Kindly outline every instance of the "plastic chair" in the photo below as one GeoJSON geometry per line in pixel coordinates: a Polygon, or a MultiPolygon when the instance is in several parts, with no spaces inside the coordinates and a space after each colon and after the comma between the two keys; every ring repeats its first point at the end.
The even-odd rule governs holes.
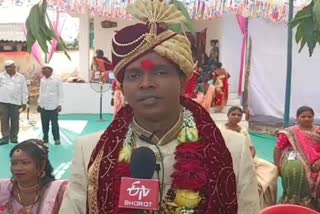
{"type": "Polygon", "coordinates": [[[269,207],[266,208],[261,211],[261,214],[298,214],[319,214],[319,212],[312,210],[308,208],[296,205],[286,204],[280,204],[282,205],[277,205],[269,207]]]}

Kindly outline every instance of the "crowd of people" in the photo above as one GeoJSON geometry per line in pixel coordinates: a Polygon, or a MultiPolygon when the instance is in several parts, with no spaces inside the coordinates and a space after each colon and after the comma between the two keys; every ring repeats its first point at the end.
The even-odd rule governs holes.
{"type": "Polygon", "coordinates": [[[228,79],[230,78],[230,74],[222,67],[222,63],[211,58],[210,58],[205,54],[201,54],[200,60],[195,62],[193,74],[192,78],[188,81],[186,89],[185,96],[192,99],[201,105],[209,112],[213,107],[216,112],[222,112],[223,108],[227,104],[229,92],[229,88],[228,79]]]}
{"type": "MultiPolygon", "coordinates": [[[[10,153],[12,179],[0,181],[0,213],[18,213],[31,214],[42,213],[62,214],[77,213],[81,214],[136,213],[135,210],[118,207],[121,177],[131,177],[130,165],[131,157],[135,149],[145,147],[151,149],[155,154],[160,173],[154,173],[154,178],[161,181],[160,190],[159,211],[149,211],[145,213],[159,213],[172,214],[199,213],[258,214],[263,208],[277,204],[277,178],[281,175],[284,192],[280,202],[305,206],[319,211],[320,177],[320,128],[314,124],[314,112],[312,108],[304,106],[297,110],[297,124],[279,132],[274,155],[274,164],[258,157],[247,129],[239,125],[244,112],[237,106],[231,107],[227,114],[229,120],[221,127],[217,127],[206,108],[217,107],[220,112],[227,101],[228,88],[227,80],[230,76],[217,60],[209,70],[203,69],[204,63],[195,64],[190,43],[187,37],[166,28],[158,23],[179,23],[185,19],[181,12],[162,1],[157,0],[149,1],[139,0],[127,7],[129,13],[142,22],[120,29],[112,38],[112,57],[113,71],[117,81],[114,85],[114,90],[122,93],[121,103],[116,103],[117,108],[113,121],[105,131],[79,138],[72,164],[72,175],[68,181],[56,180],[52,174],[53,169],[48,158],[47,135],[41,140],[32,139],[16,144],[10,153]],[[175,17],[164,15],[169,10],[175,17]],[[198,97],[203,95],[203,100],[198,97]]],[[[62,93],[59,81],[51,77],[53,69],[45,65],[42,70],[43,75],[39,103],[44,132],[48,133],[47,125],[49,120],[55,123],[58,112],[61,111],[62,93]],[[51,95],[56,98],[50,100],[51,95]]],[[[3,109],[13,107],[16,111],[26,105],[26,88],[23,76],[14,72],[14,62],[7,62],[4,73],[0,77],[0,103],[3,109]],[[3,97],[3,92],[12,93],[3,97]],[[10,96],[19,92],[19,96],[10,96]]],[[[4,144],[8,138],[13,144],[17,141],[15,128],[8,132],[8,126],[3,127],[4,144]]],[[[53,131],[55,143],[59,144],[57,130],[53,131]]],[[[11,114],[0,121],[6,125],[9,117],[16,118],[11,114]]]]}

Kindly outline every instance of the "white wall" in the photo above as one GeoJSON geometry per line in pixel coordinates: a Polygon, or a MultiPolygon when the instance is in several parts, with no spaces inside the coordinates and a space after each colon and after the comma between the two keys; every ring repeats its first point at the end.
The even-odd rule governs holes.
{"type": "Polygon", "coordinates": [[[111,51],[112,39],[114,32],[123,28],[126,26],[138,23],[137,21],[132,21],[121,19],[108,19],[104,17],[95,17],[94,21],[95,39],[95,49],[102,49],[104,52],[106,57],[110,59],[111,61],[111,51]],[[107,20],[114,21],[118,24],[116,28],[102,28],[101,25],[101,21],[107,20]]]}
{"type": "Polygon", "coordinates": [[[86,81],[90,80],[89,79],[90,69],[90,60],[91,60],[89,55],[90,51],[90,47],[89,43],[90,39],[89,34],[89,15],[87,14],[81,14],[79,17],[80,24],[80,28],[79,32],[81,32],[79,35],[79,65],[80,63],[79,72],[79,76],[85,80],[86,81]]]}
{"type": "Polygon", "coordinates": [[[215,39],[219,40],[221,43],[223,36],[224,19],[222,18],[217,18],[217,19],[206,21],[194,21],[196,32],[200,32],[207,28],[206,47],[206,53],[209,54],[211,49],[210,42],[210,40],[215,39]]]}

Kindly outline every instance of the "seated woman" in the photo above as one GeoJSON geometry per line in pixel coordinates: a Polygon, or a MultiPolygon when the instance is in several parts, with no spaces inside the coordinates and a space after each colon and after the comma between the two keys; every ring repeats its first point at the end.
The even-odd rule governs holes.
{"type": "Polygon", "coordinates": [[[254,161],[258,183],[258,188],[260,199],[260,203],[261,209],[276,204],[277,192],[277,170],[276,166],[256,156],[256,151],[252,142],[249,134],[247,129],[238,125],[242,118],[243,114],[243,110],[238,106],[234,106],[229,109],[228,114],[228,122],[221,129],[226,129],[240,133],[246,137],[246,142],[250,148],[251,154],[254,159],[254,161]]]}
{"type": "Polygon", "coordinates": [[[15,146],[10,152],[12,177],[11,180],[4,180],[0,181],[0,209],[1,213],[24,214],[57,214],[59,211],[62,198],[68,181],[59,180],[55,180],[54,176],[52,175],[53,169],[48,158],[48,149],[41,140],[33,139],[29,139],[15,146]]]}
{"type": "MultiPolygon", "coordinates": [[[[215,112],[221,112],[227,103],[228,99],[229,89],[228,80],[230,77],[229,73],[225,71],[222,67],[222,62],[216,62],[209,68],[210,74],[205,75],[201,77],[197,89],[197,95],[194,100],[200,104],[208,111],[214,106],[215,112]]],[[[206,71],[202,73],[207,73],[206,71]]]]}
{"type": "Polygon", "coordinates": [[[96,56],[93,57],[91,67],[92,72],[93,70],[92,76],[92,80],[97,81],[102,81],[105,83],[109,83],[109,71],[112,70],[112,64],[108,58],[104,57],[104,53],[102,50],[98,49],[97,51],[96,49],[96,56]]]}
{"type": "MultiPolygon", "coordinates": [[[[215,87],[213,84],[212,76],[211,72],[207,72],[211,70],[210,69],[208,65],[200,64],[198,67],[198,73],[200,73],[198,80],[199,81],[196,87],[196,95],[194,99],[193,100],[200,104],[203,108],[210,112],[210,110],[213,105],[215,96],[215,87]]],[[[203,60],[201,61],[205,61],[207,60],[203,60]]]]}
{"type": "Polygon", "coordinates": [[[305,106],[298,108],[296,116],[298,124],[283,130],[278,133],[278,141],[276,145],[274,158],[280,174],[282,177],[282,184],[284,190],[281,203],[301,205],[320,211],[320,190],[319,186],[320,180],[320,127],[315,125],[314,124],[314,112],[312,108],[305,106]]]}

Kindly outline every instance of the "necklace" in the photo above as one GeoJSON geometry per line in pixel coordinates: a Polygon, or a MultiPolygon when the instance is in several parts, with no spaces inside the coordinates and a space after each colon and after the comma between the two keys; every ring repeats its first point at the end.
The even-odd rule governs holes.
{"type": "Polygon", "coordinates": [[[25,192],[26,191],[34,191],[40,188],[40,185],[38,184],[36,184],[30,187],[24,187],[20,185],[22,184],[18,183],[18,187],[21,191],[25,192]]]}
{"type": "Polygon", "coordinates": [[[25,204],[24,206],[25,203],[24,203],[20,194],[20,190],[19,189],[17,194],[19,202],[23,207],[22,212],[24,214],[32,214],[32,210],[33,210],[35,204],[38,202],[40,191],[38,191],[31,206],[29,207],[28,208],[25,204]]]}
{"type": "Polygon", "coordinates": [[[237,132],[240,132],[241,131],[241,127],[238,125],[235,127],[230,126],[227,122],[225,125],[227,129],[237,132]]]}
{"type": "Polygon", "coordinates": [[[312,134],[315,130],[315,127],[313,126],[310,128],[305,128],[301,126],[299,126],[302,131],[308,134],[312,134]]]}

